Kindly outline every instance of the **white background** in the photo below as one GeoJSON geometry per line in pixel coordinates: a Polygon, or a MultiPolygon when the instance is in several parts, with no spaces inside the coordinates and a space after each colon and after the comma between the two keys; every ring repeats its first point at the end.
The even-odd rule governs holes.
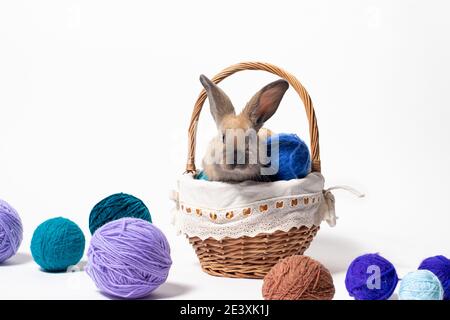
{"type": "MultiPolygon", "coordinates": [[[[338,223],[333,229],[324,224],[307,254],[319,260],[333,272],[337,299],[349,299],[343,283],[346,267],[357,255],[368,252],[379,252],[394,263],[401,275],[416,268],[422,259],[435,254],[450,255],[448,198],[450,174],[450,97],[449,3],[444,1],[207,1],[1,1],[0,6],[0,197],[18,209],[24,224],[24,239],[18,255],[0,267],[0,298],[105,299],[84,272],[69,274],[43,273],[31,259],[29,248],[32,233],[38,224],[51,217],[64,216],[80,224],[89,242],[88,215],[95,203],[111,193],[128,192],[147,202],[155,224],[166,233],[172,248],[173,267],[167,282],[149,298],[260,299],[262,281],[215,278],[203,273],[187,240],[174,234],[170,221],[168,193],[184,170],[188,123],[194,102],[201,88],[198,79],[200,72],[210,76],[233,63],[250,60],[271,62],[295,74],[311,93],[319,122],[322,166],[327,185],[349,184],[366,193],[366,199],[357,199],[344,192],[336,191],[338,223]]],[[[277,132],[295,132],[308,140],[306,119],[299,99],[290,88],[276,115],[266,125],[277,132]]],[[[238,108],[261,87],[277,77],[260,72],[250,71],[225,80],[223,86],[238,108]]],[[[199,158],[216,130],[206,107],[198,130],[199,158]]]]}

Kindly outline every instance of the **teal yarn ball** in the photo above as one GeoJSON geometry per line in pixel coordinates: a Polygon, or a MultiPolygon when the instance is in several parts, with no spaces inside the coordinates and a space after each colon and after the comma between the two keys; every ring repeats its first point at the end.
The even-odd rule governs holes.
{"type": "Polygon", "coordinates": [[[401,280],[399,290],[399,300],[443,300],[444,292],[443,288],[438,278],[431,271],[425,270],[419,270],[417,271],[408,273],[405,277],[401,280]]]}
{"type": "Polygon", "coordinates": [[[199,172],[195,177],[195,179],[199,180],[203,180],[208,181],[209,179],[206,173],[203,170],[199,172]]]}
{"type": "Polygon", "coordinates": [[[89,228],[92,235],[99,228],[109,222],[127,217],[132,218],[139,218],[147,221],[151,223],[152,221],[150,213],[143,201],[131,195],[123,193],[118,193],[107,197],[95,205],[90,214],[89,219],[89,228]]]}
{"type": "Polygon", "coordinates": [[[66,218],[58,217],[47,220],[38,226],[34,232],[31,243],[31,252],[34,260],[43,270],[53,272],[65,271],[70,266],[75,265],[79,262],[83,255],[85,247],[85,238],[83,233],[77,224],[66,218]]]}

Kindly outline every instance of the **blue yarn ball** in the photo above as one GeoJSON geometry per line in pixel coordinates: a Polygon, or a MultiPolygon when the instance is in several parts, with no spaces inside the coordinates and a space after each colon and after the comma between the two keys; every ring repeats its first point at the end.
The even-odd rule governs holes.
{"type": "Polygon", "coordinates": [[[152,222],[150,213],[143,201],[131,195],[123,193],[118,193],[107,197],[95,205],[90,214],[89,219],[89,228],[92,235],[99,228],[109,222],[126,217],[135,218],[139,218],[147,221],[152,222]]]}
{"type": "Polygon", "coordinates": [[[396,287],[398,282],[398,277],[394,266],[387,260],[378,254],[366,254],[360,256],[353,260],[348,269],[345,280],[346,287],[349,294],[357,300],[386,300],[390,298],[396,287]]]}
{"type": "Polygon", "coordinates": [[[300,179],[305,177],[311,171],[311,162],[309,149],[305,142],[299,138],[296,134],[288,134],[282,133],[268,137],[267,142],[267,151],[270,158],[272,155],[271,148],[278,148],[278,159],[274,156],[275,159],[271,159],[271,167],[278,166],[278,172],[270,178],[274,181],[283,180],[300,179]]]}
{"type": "Polygon", "coordinates": [[[444,291],[442,286],[437,276],[428,270],[419,270],[417,271],[408,273],[405,277],[401,280],[399,290],[399,300],[442,300],[444,295],[444,291]]]}
{"type": "Polygon", "coordinates": [[[440,281],[444,290],[444,300],[450,300],[450,260],[442,255],[437,255],[439,256],[430,257],[422,261],[418,269],[421,270],[428,270],[432,272],[440,281]]]}
{"type": "Polygon", "coordinates": [[[38,226],[34,232],[31,243],[31,252],[34,260],[43,270],[52,272],[65,271],[70,266],[75,265],[79,262],[83,255],[85,247],[85,238],[83,233],[77,224],[66,218],[58,217],[47,220],[38,226]]]}
{"type": "Polygon", "coordinates": [[[209,179],[205,172],[203,170],[199,172],[195,177],[195,179],[208,181],[209,179]]]}

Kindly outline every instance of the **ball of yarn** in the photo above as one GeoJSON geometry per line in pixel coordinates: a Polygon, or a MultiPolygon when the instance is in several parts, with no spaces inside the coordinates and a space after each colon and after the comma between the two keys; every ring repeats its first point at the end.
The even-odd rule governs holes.
{"type": "Polygon", "coordinates": [[[38,226],[34,232],[31,243],[31,252],[34,260],[43,270],[52,272],[65,271],[70,266],[76,265],[82,258],[85,246],[85,238],[82,231],[77,224],[66,218],[58,217],[47,220],[38,226]]]}
{"type": "Polygon", "coordinates": [[[145,297],[166,281],[172,263],[169,244],[163,233],[154,225],[144,220],[135,218],[123,218],[106,224],[97,230],[93,236],[88,251],[88,261],[87,272],[101,292],[113,296],[124,298],[140,298],[145,297]]]}
{"type": "Polygon", "coordinates": [[[208,181],[209,179],[205,172],[203,170],[199,172],[195,177],[195,179],[208,181]]]}
{"type": "Polygon", "coordinates": [[[330,300],[334,297],[335,289],[332,277],[329,271],[319,262],[309,257],[300,255],[296,255],[281,260],[274,266],[264,278],[262,292],[264,299],[269,300],[330,300]]]}
{"type": "Polygon", "coordinates": [[[23,229],[21,220],[16,210],[12,207],[6,202],[0,199],[0,263],[5,261],[17,253],[17,251],[22,241],[23,237],[23,229]]]}
{"type": "Polygon", "coordinates": [[[351,296],[358,300],[386,300],[390,298],[396,288],[398,281],[397,273],[392,263],[378,254],[366,254],[360,256],[353,260],[348,269],[346,274],[345,283],[347,290],[351,296]]]}
{"type": "Polygon", "coordinates": [[[417,271],[408,273],[405,277],[401,280],[399,290],[399,300],[442,300],[444,295],[443,288],[438,278],[431,271],[427,270],[419,270],[417,271]]]}
{"type": "Polygon", "coordinates": [[[305,142],[300,139],[296,134],[286,134],[282,133],[268,137],[267,142],[267,148],[268,154],[271,158],[271,167],[278,167],[277,173],[270,178],[275,181],[282,180],[300,179],[306,176],[310,172],[311,166],[310,153],[308,147],[305,142]],[[275,155],[273,148],[278,148],[278,159],[275,155]]]}
{"type": "Polygon", "coordinates": [[[143,201],[131,195],[123,193],[118,193],[107,197],[95,205],[90,214],[89,219],[89,228],[92,235],[100,227],[107,223],[121,218],[128,217],[140,218],[147,221],[152,222],[150,213],[143,201]]]}
{"type": "Polygon", "coordinates": [[[418,269],[421,270],[428,270],[432,272],[439,279],[444,290],[444,300],[450,300],[450,260],[444,256],[438,255],[439,256],[430,257],[422,261],[418,269]]]}

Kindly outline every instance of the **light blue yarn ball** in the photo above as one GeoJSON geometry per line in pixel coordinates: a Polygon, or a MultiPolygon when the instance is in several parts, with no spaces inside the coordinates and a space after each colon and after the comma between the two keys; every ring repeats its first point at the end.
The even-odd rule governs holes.
{"type": "Polygon", "coordinates": [[[431,272],[427,270],[420,270],[408,273],[401,281],[399,289],[399,300],[443,300],[444,292],[443,288],[438,278],[431,272]]]}
{"type": "Polygon", "coordinates": [[[38,226],[34,232],[31,243],[31,252],[34,260],[43,270],[53,272],[65,271],[70,266],[75,265],[79,262],[83,255],[85,247],[85,238],[83,233],[77,224],[66,218],[59,217],[47,220],[38,226]]]}

